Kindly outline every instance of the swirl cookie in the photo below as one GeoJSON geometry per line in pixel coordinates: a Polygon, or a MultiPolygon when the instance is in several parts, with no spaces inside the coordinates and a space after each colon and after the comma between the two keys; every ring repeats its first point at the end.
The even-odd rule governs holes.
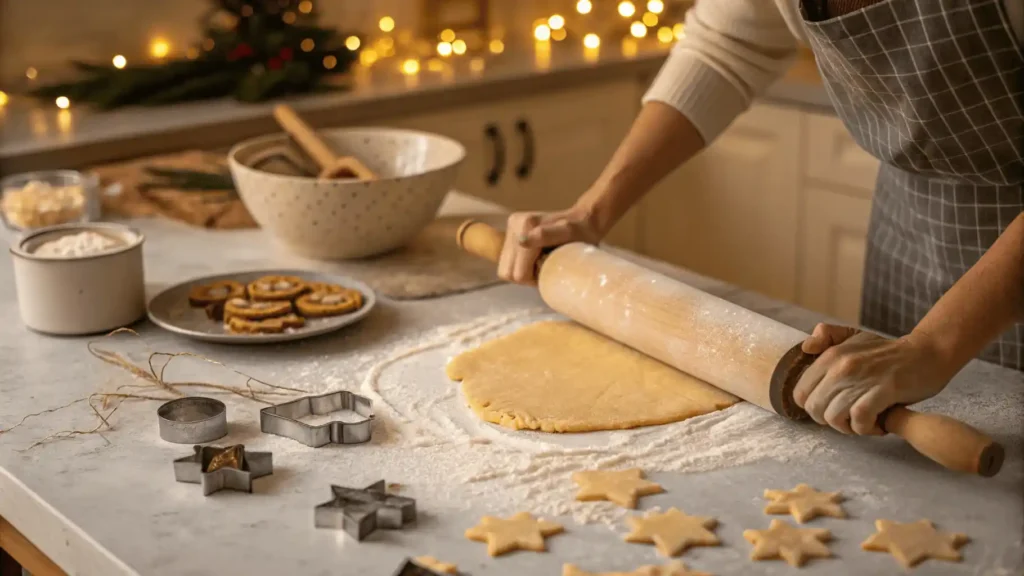
{"type": "Polygon", "coordinates": [[[260,320],[284,316],[293,311],[292,304],[288,301],[251,301],[240,298],[234,298],[225,303],[223,311],[223,319],[228,320],[235,318],[250,320],[260,320]]]}
{"type": "Polygon", "coordinates": [[[288,314],[283,316],[254,320],[247,319],[235,316],[227,319],[226,327],[230,332],[242,334],[266,334],[281,333],[290,328],[299,328],[305,325],[305,319],[294,314],[288,314]]]}
{"type": "Polygon", "coordinates": [[[331,290],[315,290],[298,298],[295,305],[302,316],[313,318],[335,316],[358,310],[362,305],[362,297],[361,292],[332,285],[326,285],[331,290]]]}
{"type": "Polygon", "coordinates": [[[263,301],[292,300],[307,291],[308,285],[301,278],[294,276],[275,276],[264,276],[247,285],[247,289],[250,300],[263,301]]]}
{"type": "Polygon", "coordinates": [[[222,304],[228,300],[234,298],[243,297],[245,294],[245,286],[238,282],[231,280],[222,280],[213,283],[195,286],[190,291],[188,296],[190,305],[194,307],[204,307],[214,304],[222,304]]]}

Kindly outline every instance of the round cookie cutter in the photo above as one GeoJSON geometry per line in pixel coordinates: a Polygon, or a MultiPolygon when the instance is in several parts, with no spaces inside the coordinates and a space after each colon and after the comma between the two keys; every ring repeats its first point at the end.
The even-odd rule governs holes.
{"type": "Polygon", "coordinates": [[[200,444],[216,440],[227,435],[226,405],[212,398],[193,396],[169,401],[160,406],[157,411],[159,423],[160,437],[166,441],[181,444],[200,444]]]}

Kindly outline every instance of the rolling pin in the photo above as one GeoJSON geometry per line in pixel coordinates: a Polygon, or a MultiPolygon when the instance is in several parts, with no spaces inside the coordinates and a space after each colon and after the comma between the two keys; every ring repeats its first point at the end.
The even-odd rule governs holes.
{"type": "MultiPolygon", "coordinates": [[[[540,295],[549,307],[580,324],[769,411],[796,421],[810,418],[793,400],[792,392],[802,373],[817,357],[803,353],[800,346],[808,334],[586,244],[572,242],[549,251],[538,262],[537,278],[540,295]]],[[[905,440],[920,453],[949,469],[991,477],[1000,470],[1004,456],[1003,447],[975,428],[947,416],[914,411],[901,406],[893,406],[879,417],[880,428],[905,440]]],[[[457,230],[457,243],[464,251],[497,263],[505,234],[482,222],[468,220],[457,230]]]]}
{"type": "Polygon", "coordinates": [[[377,177],[372,171],[356,158],[351,156],[338,157],[334,152],[319,136],[289,105],[280,104],[274,107],[273,114],[275,119],[282,129],[286,131],[296,143],[316,164],[320,170],[318,177],[322,179],[347,178],[355,177],[364,180],[373,180],[377,177]]]}

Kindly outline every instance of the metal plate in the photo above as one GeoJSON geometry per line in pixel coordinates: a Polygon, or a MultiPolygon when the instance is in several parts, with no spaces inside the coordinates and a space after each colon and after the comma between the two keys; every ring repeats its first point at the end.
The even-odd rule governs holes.
{"type": "Polygon", "coordinates": [[[302,270],[263,270],[222,274],[193,279],[164,290],[148,303],[147,312],[149,319],[157,325],[172,332],[203,341],[236,344],[265,344],[298,340],[328,333],[359,321],[369,314],[377,302],[373,289],[363,283],[347,277],[302,270]],[[233,280],[246,284],[263,276],[286,275],[297,276],[308,281],[336,284],[359,291],[363,294],[364,302],[363,307],[354,312],[333,317],[308,319],[305,326],[292,331],[275,334],[234,334],[227,331],[221,323],[210,319],[203,308],[194,308],[189,305],[188,294],[192,287],[222,280],[233,280]]]}

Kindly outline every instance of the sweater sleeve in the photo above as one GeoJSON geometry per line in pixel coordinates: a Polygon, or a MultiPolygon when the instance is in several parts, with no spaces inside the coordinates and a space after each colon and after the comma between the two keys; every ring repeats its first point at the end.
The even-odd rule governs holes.
{"type": "Polygon", "coordinates": [[[707,145],[720,135],[735,118],[749,107],[753,99],[761,94],[787,70],[797,53],[799,42],[788,26],[776,0],[698,0],[685,17],[685,36],[678,41],[642,100],[643,102],[660,101],[677,109],[695,125],[707,145]]]}

